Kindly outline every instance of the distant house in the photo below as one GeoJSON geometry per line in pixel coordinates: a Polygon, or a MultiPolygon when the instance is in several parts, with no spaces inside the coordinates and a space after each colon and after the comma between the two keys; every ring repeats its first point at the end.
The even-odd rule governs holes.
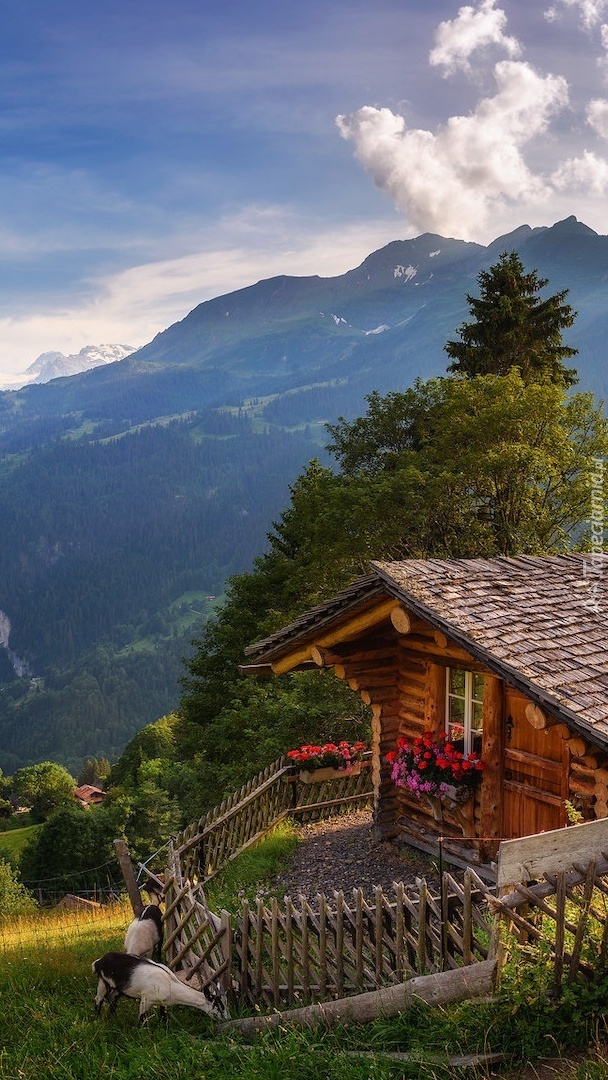
{"type": "Polygon", "coordinates": [[[566,825],[568,812],[573,805],[585,819],[608,816],[608,556],[575,554],[565,556],[501,558],[485,560],[414,560],[372,563],[371,573],[278,632],[248,648],[252,674],[266,670],[279,674],[315,665],[332,668],[337,677],[348,682],[372,708],[375,830],[379,838],[400,836],[424,850],[435,851],[441,834],[444,852],[456,862],[481,863],[493,859],[499,840],[546,831],[566,825]],[[436,737],[444,730],[465,752],[480,751],[486,767],[468,806],[435,805],[394,784],[386,757],[400,736],[410,740],[429,730],[436,737]]]}
{"type": "Polygon", "coordinates": [[[105,794],[101,788],[86,784],[75,789],[74,798],[84,806],[98,805],[102,803],[105,794]]]}

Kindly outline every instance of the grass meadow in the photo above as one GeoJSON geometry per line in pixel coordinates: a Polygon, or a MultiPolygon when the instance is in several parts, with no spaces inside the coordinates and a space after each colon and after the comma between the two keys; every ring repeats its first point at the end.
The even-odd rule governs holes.
{"type": "MultiPolygon", "coordinates": [[[[437,1080],[505,1075],[511,1080],[547,1076],[581,1080],[601,1080],[608,1076],[608,1055],[602,1051],[607,990],[601,986],[553,1001],[547,998],[544,965],[514,963],[507,968],[499,993],[492,1001],[468,1002],[442,1009],[417,1004],[400,1017],[337,1030],[299,1033],[284,1028],[247,1043],[238,1035],[218,1032],[205,1014],[176,1006],[164,1021],[153,1015],[145,1027],[137,1026],[138,1002],[121,999],[115,1016],[94,1016],[92,960],[110,949],[120,948],[131,914],[128,903],[82,912],[39,911],[36,915],[0,919],[0,1080],[149,1080],[404,1080],[437,1080]],[[459,1069],[447,1062],[448,1055],[487,1052],[506,1054],[501,1074],[497,1065],[459,1069]],[[552,1057],[551,1073],[526,1071],[525,1063],[552,1057]],[[411,1055],[392,1059],[389,1054],[411,1055]]],[[[298,840],[289,826],[232,864],[226,877],[214,883],[215,900],[231,910],[243,894],[250,896],[270,886],[271,878],[298,840]]]]}

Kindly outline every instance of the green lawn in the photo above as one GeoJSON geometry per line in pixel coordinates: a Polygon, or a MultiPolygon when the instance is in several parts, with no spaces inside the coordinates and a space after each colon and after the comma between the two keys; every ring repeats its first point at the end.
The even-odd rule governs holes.
{"type": "Polygon", "coordinates": [[[30,824],[30,814],[25,815],[16,815],[8,821],[12,822],[16,819],[22,818],[24,822],[21,826],[12,826],[5,830],[0,832],[0,859],[4,853],[12,863],[18,860],[24,847],[31,838],[39,831],[42,826],[30,824]]]}

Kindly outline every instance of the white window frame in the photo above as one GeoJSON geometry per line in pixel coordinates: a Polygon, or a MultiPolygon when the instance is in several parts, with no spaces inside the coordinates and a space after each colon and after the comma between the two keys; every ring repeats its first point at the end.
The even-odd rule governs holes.
{"type": "Polygon", "coordinates": [[[479,673],[464,669],[447,667],[446,672],[446,706],[445,731],[451,739],[450,728],[452,723],[450,703],[452,699],[464,702],[464,742],[463,753],[467,756],[473,752],[473,731],[477,734],[481,729],[473,728],[474,710],[474,704],[483,704],[483,698],[474,698],[474,677],[479,673]],[[454,693],[451,689],[450,675],[452,671],[459,671],[465,676],[464,695],[454,693]]]}

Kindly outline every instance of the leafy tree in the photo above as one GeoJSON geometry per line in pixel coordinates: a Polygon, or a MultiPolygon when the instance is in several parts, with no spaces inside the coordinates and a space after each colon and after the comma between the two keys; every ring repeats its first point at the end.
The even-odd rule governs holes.
{"type": "Polygon", "coordinates": [[[155,759],[165,760],[169,762],[175,759],[178,743],[184,739],[185,733],[182,729],[184,725],[176,714],[172,713],[165,716],[141,729],[130,741],[119,759],[111,769],[108,779],[108,788],[123,784],[128,788],[136,788],[141,778],[140,770],[143,763],[155,759]]]}
{"type": "Polygon", "coordinates": [[[118,813],[122,822],[122,833],[127,838],[130,852],[135,859],[146,860],[158,850],[166,845],[168,837],[184,824],[176,798],[167,791],[164,781],[165,763],[157,758],[142,763],[136,788],[125,789],[119,786],[111,792],[106,806],[92,812],[97,817],[104,809],[108,815],[114,810],[118,813]]]}
{"type": "Polygon", "coordinates": [[[59,806],[72,804],[74,800],[74,793],[76,782],[63,766],[47,761],[32,766],[28,766],[18,770],[13,777],[13,788],[23,802],[31,807],[32,821],[41,823],[59,806]]]}
{"type": "Polygon", "coordinates": [[[12,915],[24,915],[29,914],[36,910],[37,905],[34,899],[23,885],[18,881],[12,868],[6,861],[0,859],[0,918],[12,915]]]}
{"type": "Polygon", "coordinates": [[[448,341],[444,349],[453,362],[447,370],[468,376],[491,373],[505,376],[512,367],[518,367],[525,381],[546,377],[557,383],[568,386],[576,382],[576,370],[564,367],[563,360],[576,354],[577,350],[562,344],[562,331],[573,325],[576,314],[565,300],[568,290],[564,290],[542,300],[539,293],[549,282],[538,277],[537,271],[526,272],[517,254],[504,252],[494,266],[478,275],[481,297],[466,296],[474,320],[458,327],[459,340],[448,341]]]}
{"type": "Polygon", "coordinates": [[[125,836],[126,809],[122,806],[102,807],[87,810],[75,804],[62,806],[53,812],[34,837],[24,848],[20,862],[21,879],[32,884],[43,881],[57,889],[75,889],[92,887],[96,880],[86,873],[114,860],[113,839],[125,836]]]}
{"type": "MultiPolygon", "coordinates": [[[[372,395],[368,416],[350,423],[342,419],[331,427],[332,449],[343,469],[339,482],[360,507],[359,541],[375,522],[375,557],[464,557],[540,553],[566,549],[582,542],[589,509],[589,486],[593,459],[607,455],[607,421],[591,394],[568,394],[564,386],[545,380],[527,382],[517,369],[503,376],[489,375],[466,379],[445,378],[417,384],[404,394],[372,395]],[[416,439],[403,442],[403,418],[417,416],[416,439]]],[[[329,507],[320,525],[325,530],[331,513],[329,507]]],[[[334,548],[330,532],[327,550],[329,559],[334,548]]]]}
{"type": "Polygon", "coordinates": [[[213,794],[235,787],[240,779],[299,739],[344,734],[344,717],[361,714],[357,696],[345,701],[343,685],[318,673],[291,675],[267,682],[245,680],[238,674],[245,648],[367,570],[370,559],[469,557],[547,553],[584,545],[593,459],[608,455],[607,421],[590,394],[567,394],[565,386],[548,380],[528,381],[515,368],[504,376],[489,375],[468,379],[446,378],[420,382],[403,394],[371,395],[367,415],[352,422],[342,419],[330,427],[339,474],[313,463],[291,488],[291,502],[272,529],[267,553],[257,560],[251,573],[231,579],[226,604],[214,623],[208,625],[188,666],[180,709],[187,720],[203,727],[194,770],[204,791],[213,794]]]}

